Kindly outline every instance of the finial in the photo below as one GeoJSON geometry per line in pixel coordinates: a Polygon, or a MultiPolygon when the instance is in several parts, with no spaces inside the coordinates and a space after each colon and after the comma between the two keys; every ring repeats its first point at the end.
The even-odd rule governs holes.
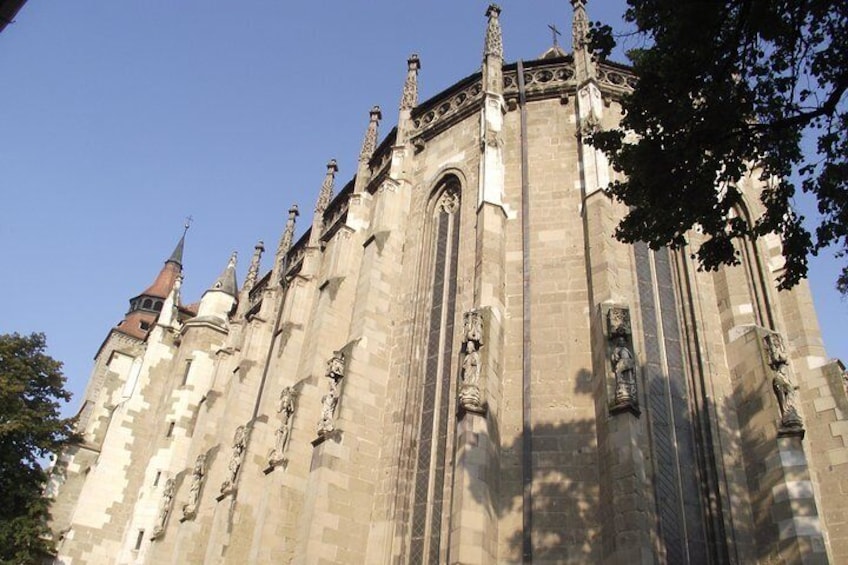
{"type": "Polygon", "coordinates": [[[589,23],[586,11],[586,0],[571,0],[571,4],[573,9],[573,39],[572,48],[574,51],[581,50],[588,44],[589,23]]]}
{"type": "Polygon", "coordinates": [[[190,227],[193,221],[193,217],[190,215],[185,218],[184,229],[184,234],[182,235],[185,235],[190,227]]]}
{"type": "Polygon", "coordinates": [[[271,277],[272,284],[276,284],[282,277],[286,268],[284,264],[286,257],[292,246],[295,229],[295,224],[296,218],[299,214],[298,206],[294,204],[289,208],[287,221],[277,249],[271,277]]]}
{"type": "Polygon", "coordinates": [[[503,60],[503,49],[502,34],[499,19],[499,15],[502,9],[495,3],[489,5],[486,14],[488,18],[484,56],[494,56],[503,60]]]}
{"type": "Polygon", "coordinates": [[[237,263],[237,257],[238,253],[237,251],[233,251],[228,262],[227,268],[235,268],[237,263]]]}
{"type": "Polygon", "coordinates": [[[402,97],[400,106],[400,110],[410,110],[418,105],[418,95],[417,74],[421,67],[420,60],[418,54],[414,53],[407,59],[408,67],[407,76],[404,84],[402,97]]]}
{"type": "Polygon", "coordinates": [[[293,203],[288,212],[288,216],[283,235],[280,241],[277,252],[277,256],[280,257],[288,252],[291,248],[293,240],[295,225],[295,220],[299,213],[298,206],[293,203]]]}
{"type": "Polygon", "coordinates": [[[595,63],[588,49],[590,25],[586,10],[586,0],[571,0],[573,11],[572,36],[572,48],[574,53],[575,71],[578,84],[582,84],[586,81],[596,76],[595,63]]]}
{"type": "Polygon", "coordinates": [[[375,104],[370,111],[370,119],[363,142],[359,158],[359,162],[366,162],[370,160],[377,146],[377,129],[379,122],[382,118],[381,107],[375,104]]]}
{"type": "Polygon", "coordinates": [[[327,171],[316,204],[315,210],[316,216],[321,216],[326,209],[332,199],[334,186],[334,180],[335,174],[338,170],[336,159],[331,159],[327,165],[327,171]]]}
{"type": "Polygon", "coordinates": [[[254,251],[248,271],[246,275],[243,290],[249,290],[254,286],[258,277],[261,259],[261,257],[265,250],[264,244],[261,240],[254,246],[254,251]]]}

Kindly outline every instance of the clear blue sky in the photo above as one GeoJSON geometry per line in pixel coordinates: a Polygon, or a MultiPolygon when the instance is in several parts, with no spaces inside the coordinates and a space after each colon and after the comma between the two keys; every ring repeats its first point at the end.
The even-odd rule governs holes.
{"type": "MultiPolygon", "coordinates": [[[[408,54],[418,52],[422,58],[421,95],[423,100],[478,69],[481,59],[487,2],[474,0],[281,2],[274,0],[233,2],[186,0],[40,2],[31,0],[0,36],[0,245],[5,266],[0,281],[0,333],[45,331],[51,355],[64,362],[70,389],[78,395],[67,410],[76,411],[100,342],[127,309],[127,301],[151,282],[181,234],[184,216],[195,217],[186,241],[184,300],[192,302],[216,279],[232,250],[239,251],[241,278],[256,240],[263,239],[271,252],[275,248],[289,205],[296,201],[304,212],[299,227],[306,229],[328,158],[339,159],[339,189],[353,174],[370,106],[381,104],[385,118],[381,134],[394,125],[408,54]]],[[[509,0],[501,2],[506,60],[535,58],[551,45],[551,23],[563,30],[563,44],[570,49],[570,6],[566,0],[509,0]]],[[[842,334],[848,307],[833,289],[839,263],[828,258],[814,261],[811,280],[829,354],[848,359],[848,348],[842,334]]],[[[590,1],[590,16],[619,27],[624,0],[590,1]]]]}

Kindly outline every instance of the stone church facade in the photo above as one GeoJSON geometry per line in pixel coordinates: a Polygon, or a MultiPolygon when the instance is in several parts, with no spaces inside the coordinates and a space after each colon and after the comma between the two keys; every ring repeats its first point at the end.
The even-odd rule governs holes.
{"type": "MultiPolygon", "coordinates": [[[[586,133],[618,124],[621,99],[634,80],[625,67],[593,61],[586,49],[586,1],[574,0],[573,53],[554,47],[537,60],[504,63],[498,6],[488,8],[482,68],[424,103],[417,98],[418,57],[409,57],[396,128],[379,140],[380,108],[371,109],[356,176],[337,192],[335,161],[328,163],[309,229],[295,242],[296,206],[290,210],[269,270],[259,265],[265,248],[258,244],[241,287],[237,284],[235,256],[195,307],[181,301],[183,239],[151,286],[131,300],[130,311],[101,344],[78,421],[84,441],[59,456],[50,487],[60,563],[629,563],[848,563],[848,405],[841,363],[826,358],[807,284],[777,293],[782,257],[778,240],[739,241],[741,266],[699,273],[688,252],[621,244],[610,236],[625,211],[603,189],[615,175],[602,155],[583,142],[586,133]]],[[[759,179],[744,181],[745,215],[759,215],[759,179]]]]}

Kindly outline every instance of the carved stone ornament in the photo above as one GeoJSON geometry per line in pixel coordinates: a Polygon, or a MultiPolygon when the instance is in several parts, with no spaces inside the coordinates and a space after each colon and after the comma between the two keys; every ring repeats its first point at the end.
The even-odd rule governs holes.
{"type": "Polygon", "coordinates": [[[463,314],[463,340],[465,344],[472,342],[475,344],[477,349],[483,345],[483,317],[481,312],[477,310],[471,310],[463,314]]]}
{"type": "Polygon", "coordinates": [[[328,392],[322,396],[321,403],[322,403],[321,416],[317,426],[317,433],[319,437],[323,437],[336,430],[334,421],[335,413],[340,397],[340,381],[344,378],[345,364],[345,356],[343,352],[339,351],[335,351],[327,363],[327,369],[326,376],[330,382],[328,392]]]}
{"type": "Polygon", "coordinates": [[[766,348],[769,354],[769,363],[772,368],[776,368],[788,362],[788,357],[785,343],[781,334],[776,333],[772,333],[764,337],[766,348]]]}
{"type": "Polygon", "coordinates": [[[799,431],[803,430],[803,421],[798,411],[796,387],[792,382],[789,376],[787,364],[782,364],[775,369],[775,375],[773,379],[773,387],[777,398],[781,419],[781,428],[785,431],[795,430],[799,431]]]}
{"type": "Polygon", "coordinates": [[[289,386],[282,389],[277,408],[277,413],[280,414],[280,423],[275,433],[275,445],[268,456],[268,463],[271,467],[286,462],[285,453],[287,449],[290,437],[293,417],[296,407],[296,393],[293,387],[289,386]]]}
{"type": "Polygon", "coordinates": [[[608,334],[610,337],[615,336],[626,336],[632,333],[629,309],[621,307],[611,307],[608,312],[607,316],[608,330],[608,334]]]}
{"type": "Polygon", "coordinates": [[[408,70],[406,79],[404,85],[400,106],[400,110],[412,110],[418,103],[418,94],[417,75],[420,68],[420,60],[418,54],[412,54],[408,60],[408,70]]]}
{"type": "Polygon", "coordinates": [[[782,335],[778,333],[770,333],[764,337],[764,344],[769,356],[769,364],[773,371],[772,385],[777,401],[780,418],[778,434],[783,436],[796,435],[803,437],[804,433],[803,420],[799,412],[797,389],[790,376],[787,347],[782,335]]]}
{"type": "Polygon", "coordinates": [[[635,359],[633,353],[629,348],[625,337],[620,336],[615,339],[612,353],[610,358],[615,377],[615,385],[614,406],[635,406],[638,402],[636,390],[635,367],[635,359]]]}
{"type": "Polygon", "coordinates": [[[242,465],[247,444],[248,434],[248,427],[243,425],[237,427],[234,435],[230,460],[228,464],[228,477],[222,484],[220,490],[222,494],[228,493],[234,490],[239,471],[242,465]]]}
{"type": "Polygon", "coordinates": [[[459,395],[460,406],[466,411],[481,414],[486,413],[480,386],[482,366],[480,351],[484,341],[483,318],[482,313],[476,309],[463,313],[463,349],[464,353],[461,370],[461,381],[459,395]]]}
{"type": "Polygon", "coordinates": [[[345,356],[343,352],[339,351],[334,351],[332,356],[327,363],[327,367],[326,376],[331,379],[337,381],[344,377],[345,363],[345,356]]]}
{"type": "Polygon", "coordinates": [[[502,34],[499,19],[499,15],[502,9],[496,4],[490,4],[485,15],[488,17],[488,22],[486,34],[486,39],[484,55],[490,55],[503,59],[503,45],[502,34]]]}
{"type": "Polygon", "coordinates": [[[572,6],[574,11],[573,22],[573,30],[572,46],[574,50],[582,49],[586,46],[588,41],[589,25],[588,17],[585,8],[585,0],[572,0],[572,6]]]}
{"type": "Polygon", "coordinates": [[[183,506],[183,520],[193,519],[196,515],[200,496],[206,472],[206,453],[198,455],[192,474],[192,480],[189,493],[188,503],[183,506]]]}
{"type": "Polygon", "coordinates": [[[156,524],[153,531],[150,540],[158,539],[164,533],[168,518],[172,508],[175,491],[175,482],[173,478],[169,478],[166,482],[163,491],[162,498],[156,524]]]}
{"type": "Polygon", "coordinates": [[[376,148],[378,135],[377,130],[378,124],[382,116],[380,106],[374,106],[371,110],[369,123],[363,141],[359,158],[360,162],[366,162],[370,160],[376,148]]]}
{"type": "Polygon", "coordinates": [[[454,188],[447,188],[440,197],[437,203],[436,209],[440,212],[451,214],[455,213],[459,208],[460,200],[458,191],[454,188]]]}
{"type": "Polygon", "coordinates": [[[632,345],[632,330],[630,312],[626,306],[611,306],[606,315],[609,358],[614,385],[610,410],[613,414],[628,412],[638,416],[640,414],[636,375],[636,360],[632,345]]]}

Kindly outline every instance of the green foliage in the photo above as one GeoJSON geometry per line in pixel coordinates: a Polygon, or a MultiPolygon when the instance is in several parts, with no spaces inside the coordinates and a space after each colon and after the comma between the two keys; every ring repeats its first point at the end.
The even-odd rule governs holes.
{"type": "Polygon", "coordinates": [[[47,478],[38,461],[49,453],[56,453],[75,438],[72,419],[61,419],[59,400],[68,401],[71,394],[64,389],[65,380],[61,370],[61,363],[44,354],[46,343],[44,334],[25,336],[15,334],[0,335],[0,492],[3,498],[0,508],[0,563],[37,563],[54,550],[48,536],[49,502],[43,495],[43,487],[47,478]]]}
{"type": "MultiPolygon", "coordinates": [[[[606,153],[613,167],[628,178],[609,185],[613,195],[631,208],[615,233],[623,242],[644,241],[654,248],[687,244],[686,233],[696,225],[707,238],[695,254],[705,270],[739,262],[733,244],[734,237],[777,234],[782,242],[787,265],[779,280],[780,288],[791,288],[807,275],[807,257],[833,244],[841,257],[848,249],[848,3],[829,0],[629,0],[625,20],[635,25],[645,45],[628,53],[639,81],[632,94],[623,99],[625,115],[619,129],[596,133],[589,141],[606,153]],[[804,219],[791,208],[797,186],[789,179],[794,173],[804,191],[815,196],[821,218],[813,235],[804,226],[804,219]],[[768,183],[760,197],[764,212],[758,217],[750,217],[742,210],[739,183],[749,173],[768,183]],[[816,139],[815,151],[804,151],[803,139],[816,139]]],[[[609,28],[595,24],[589,36],[596,56],[606,57],[615,43],[609,28]]],[[[837,282],[841,291],[848,292],[848,265],[837,282]]]]}

